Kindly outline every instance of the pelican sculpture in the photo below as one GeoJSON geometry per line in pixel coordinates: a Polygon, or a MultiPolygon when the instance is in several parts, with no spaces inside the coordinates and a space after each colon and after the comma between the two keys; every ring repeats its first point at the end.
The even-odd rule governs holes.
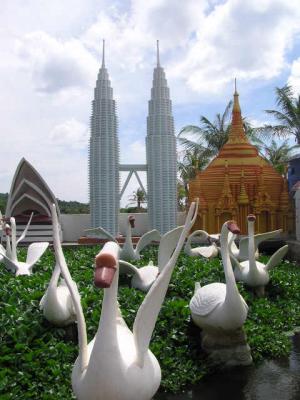
{"type": "Polygon", "coordinates": [[[96,258],[96,264],[94,281],[97,287],[104,287],[104,297],[98,331],[93,340],[87,345],[86,325],[80,301],[80,295],[70,276],[59,241],[57,224],[54,228],[54,238],[58,246],[58,259],[62,274],[70,291],[77,316],[77,320],[79,343],[79,354],[72,371],[72,384],[73,390],[78,400],[151,400],[160,385],[161,375],[159,363],[149,348],[152,333],[162,304],[164,300],[170,279],[177,259],[186,237],[196,218],[196,204],[192,203],[187,216],[185,224],[176,247],[171,257],[145,297],[138,311],[132,332],[127,326],[122,317],[117,301],[119,268],[118,261],[120,247],[114,242],[107,242],[96,258]]]}
{"type": "Polygon", "coordinates": [[[250,214],[247,218],[248,222],[248,232],[249,236],[248,245],[248,250],[249,260],[240,263],[233,257],[231,257],[233,262],[235,266],[234,274],[237,281],[243,281],[249,286],[254,288],[258,296],[264,296],[264,289],[270,280],[269,271],[277,265],[278,265],[283,258],[286,254],[288,250],[288,245],[284,245],[273,254],[270,258],[267,264],[262,263],[257,261],[255,255],[256,251],[256,247],[254,231],[254,226],[256,218],[254,215],[250,214]]]}
{"type": "MultiPolygon", "coordinates": [[[[159,232],[155,229],[148,232],[142,235],[135,247],[133,246],[132,237],[132,229],[135,225],[135,217],[131,215],[127,217],[126,228],[126,235],[124,244],[120,252],[120,258],[124,260],[136,260],[140,259],[140,252],[153,241],[160,241],[161,236],[159,232]]],[[[102,227],[99,227],[90,229],[84,231],[90,233],[98,235],[102,234],[112,241],[118,243],[114,237],[102,227]]]]}

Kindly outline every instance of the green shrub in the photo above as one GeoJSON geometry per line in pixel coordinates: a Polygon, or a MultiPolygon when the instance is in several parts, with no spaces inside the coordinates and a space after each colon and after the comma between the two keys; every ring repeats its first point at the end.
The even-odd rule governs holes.
{"type": "MultiPolygon", "coordinates": [[[[64,329],[55,328],[45,321],[39,309],[39,302],[48,284],[54,265],[54,255],[49,249],[34,269],[34,273],[31,277],[26,276],[14,277],[2,267],[0,273],[1,330],[0,335],[0,400],[17,399],[72,399],[70,373],[78,352],[76,324],[64,329]]],[[[191,323],[188,305],[194,291],[194,285],[197,280],[203,285],[218,281],[225,282],[221,260],[215,259],[210,262],[188,257],[182,254],[174,271],[167,295],[158,319],[151,343],[151,349],[158,359],[162,369],[162,381],[161,390],[176,392],[197,381],[213,370],[205,354],[201,351],[199,330],[191,323]]],[[[271,282],[267,288],[267,298],[258,299],[240,283],[239,288],[249,306],[249,312],[245,327],[254,360],[287,355],[290,349],[290,341],[285,333],[300,325],[300,270],[293,263],[285,262],[271,272],[271,282]]],[[[93,287],[93,259],[99,247],[86,247],[66,248],[64,251],[70,271],[79,288],[87,324],[89,341],[95,335],[99,322],[103,292],[93,287]]],[[[128,287],[129,278],[120,277],[119,300],[124,318],[131,328],[137,311],[144,297],[142,292],[128,287]]],[[[143,265],[150,259],[157,261],[157,247],[152,247],[143,252],[143,258],[136,264],[143,265]]],[[[21,249],[20,256],[24,258],[25,250],[21,249]]]]}

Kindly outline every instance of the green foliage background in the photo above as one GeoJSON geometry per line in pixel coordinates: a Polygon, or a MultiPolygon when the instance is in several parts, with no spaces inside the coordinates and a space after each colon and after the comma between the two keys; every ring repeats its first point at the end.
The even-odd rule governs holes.
{"type": "MultiPolygon", "coordinates": [[[[3,265],[0,272],[0,302],[1,306],[0,323],[0,399],[37,399],[73,399],[70,380],[71,369],[77,355],[77,330],[75,324],[65,329],[52,327],[43,317],[39,309],[39,302],[45,291],[54,266],[54,255],[49,249],[34,269],[34,275],[15,277],[7,272],[3,265]]],[[[159,361],[162,369],[162,381],[161,390],[176,392],[198,381],[205,375],[213,370],[205,354],[201,351],[199,330],[191,323],[188,305],[193,294],[195,281],[199,281],[202,285],[218,281],[224,282],[223,268],[219,260],[215,259],[210,262],[188,257],[182,254],[179,259],[172,278],[166,298],[158,319],[151,344],[151,349],[159,361]]],[[[245,327],[255,363],[263,358],[278,357],[289,353],[291,343],[285,333],[300,325],[300,269],[292,263],[284,262],[271,272],[271,283],[267,288],[267,298],[259,299],[239,284],[240,291],[249,306],[249,313],[245,327]]],[[[93,287],[93,259],[100,247],[78,247],[63,249],[65,254],[71,273],[79,288],[87,324],[89,341],[95,335],[99,320],[103,292],[93,287]]],[[[128,324],[132,326],[137,310],[144,297],[143,293],[129,287],[130,278],[120,277],[119,299],[124,318],[128,324]]],[[[157,248],[153,247],[143,252],[143,259],[137,263],[144,265],[150,259],[157,261],[157,248]]],[[[21,249],[20,256],[24,258],[25,250],[21,249]]]]}

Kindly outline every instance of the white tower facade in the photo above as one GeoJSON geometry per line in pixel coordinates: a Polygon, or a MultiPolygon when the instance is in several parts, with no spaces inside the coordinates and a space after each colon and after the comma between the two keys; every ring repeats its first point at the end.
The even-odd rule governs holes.
{"type": "Polygon", "coordinates": [[[164,71],[160,65],[159,54],[159,45],[157,40],[157,65],[154,70],[153,79],[153,86],[151,90],[151,97],[148,107],[146,146],[147,164],[147,178],[148,208],[149,220],[151,228],[158,229],[162,234],[176,227],[177,211],[177,165],[176,140],[174,130],[174,121],[172,113],[172,103],[170,99],[170,93],[164,71]]]}
{"type": "Polygon", "coordinates": [[[100,226],[115,236],[118,234],[118,221],[120,204],[119,193],[119,156],[118,125],[115,100],[113,98],[113,90],[111,86],[108,73],[105,64],[105,49],[103,40],[103,46],[102,65],[99,71],[96,84],[94,91],[94,99],[92,102],[92,113],[90,126],[91,130],[91,134],[89,148],[89,189],[90,201],[91,223],[92,227],[96,227],[100,226]]]}

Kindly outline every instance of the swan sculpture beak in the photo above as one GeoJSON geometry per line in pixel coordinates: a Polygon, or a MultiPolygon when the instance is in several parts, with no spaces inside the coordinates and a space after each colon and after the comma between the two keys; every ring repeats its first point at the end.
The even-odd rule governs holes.
{"type": "Polygon", "coordinates": [[[95,286],[99,288],[108,288],[111,286],[115,273],[117,269],[117,265],[116,260],[112,254],[106,253],[99,253],[96,257],[96,265],[94,279],[95,286]]]}
{"type": "Polygon", "coordinates": [[[255,215],[251,214],[247,216],[248,221],[253,222],[255,222],[256,218],[255,215]]]}
{"type": "Polygon", "coordinates": [[[135,226],[135,217],[133,216],[129,216],[128,220],[129,220],[131,227],[134,228],[135,226]]]}
{"type": "Polygon", "coordinates": [[[228,230],[232,232],[234,234],[240,234],[240,229],[235,221],[232,220],[227,222],[227,226],[228,230]]]}

